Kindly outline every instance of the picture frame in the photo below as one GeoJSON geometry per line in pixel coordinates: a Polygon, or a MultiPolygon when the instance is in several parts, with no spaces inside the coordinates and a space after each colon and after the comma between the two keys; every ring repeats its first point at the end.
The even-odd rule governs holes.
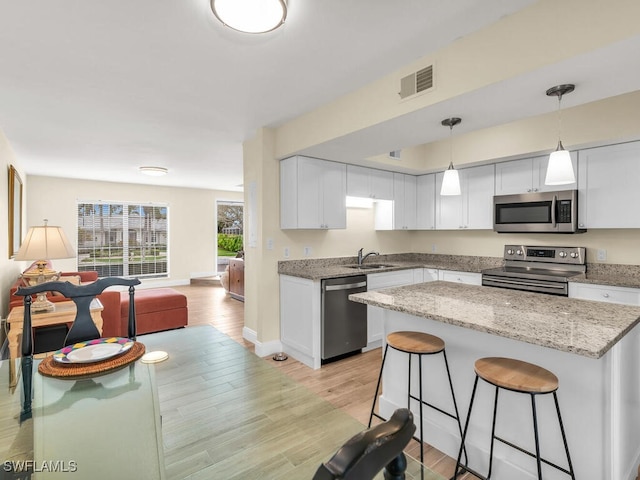
{"type": "Polygon", "coordinates": [[[9,177],[8,181],[9,185],[8,194],[9,192],[8,204],[9,208],[8,215],[8,234],[9,258],[13,258],[17,253],[22,242],[22,209],[23,183],[16,169],[11,164],[9,167],[9,177]]]}

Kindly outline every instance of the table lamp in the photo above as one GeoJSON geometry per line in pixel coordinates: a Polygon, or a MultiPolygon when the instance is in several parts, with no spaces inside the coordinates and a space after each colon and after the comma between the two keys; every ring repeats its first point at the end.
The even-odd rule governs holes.
{"type": "MultiPolygon", "coordinates": [[[[44,226],[30,227],[25,239],[14,259],[35,261],[36,267],[22,274],[22,277],[29,286],[59,279],[60,273],[47,268],[48,260],[75,257],[75,252],[61,227],[47,225],[48,220],[44,219],[44,226]]],[[[46,292],[37,294],[37,298],[32,304],[32,311],[54,311],[54,304],[46,299],[46,292]]]]}

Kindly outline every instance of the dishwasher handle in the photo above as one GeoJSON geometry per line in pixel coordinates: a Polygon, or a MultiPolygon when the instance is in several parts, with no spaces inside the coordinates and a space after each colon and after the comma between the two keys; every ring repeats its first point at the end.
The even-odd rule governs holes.
{"type": "Polygon", "coordinates": [[[357,288],[366,287],[368,282],[364,281],[362,282],[352,283],[348,284],[336,285],[325,285],[324,288],[325,291],[331,291],[348,290],[357,288]]]}

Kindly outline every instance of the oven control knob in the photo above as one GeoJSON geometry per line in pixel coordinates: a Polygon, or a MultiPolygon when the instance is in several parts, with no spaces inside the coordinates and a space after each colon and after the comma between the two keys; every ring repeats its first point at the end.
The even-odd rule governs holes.
{"type": "Polygon", "coordinates": [[[567,257],[567,253],[564,251],[560,251],[558,255],[562,258],[566,258],[567,257]]]}
{"type": "Polygon", "coordinates": [[[508,255],[512,255],[514,254],[514,250],[512,249],[507,249],[507,253],[508,255]]]}
{"type": "Polygon", "coordinates": [[[520,256],[522,255],[522,251],[519,249],[517,250],[516,251],[516,255],[520,256]]]}
{"type": "Polygon", "coordinates": [[[576,258],[578,257],[578,253],[576,252],[571,252],[570,254],[571,258],[576,258]]]}

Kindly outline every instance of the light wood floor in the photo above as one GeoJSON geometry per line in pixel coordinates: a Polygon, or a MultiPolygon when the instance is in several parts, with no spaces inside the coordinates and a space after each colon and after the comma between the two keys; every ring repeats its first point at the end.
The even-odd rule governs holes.
{"type": "MultiPolygon", "coordinates": [[[[291,358],[283,362],[277,362],[268,357],[264,359],[279,368],[286,374],[318,395],[349,414],[365,425],[367,424],[381,361],[380,348],[336,362],[328,364],[318,370],[314,370],[291,358]]],[[[210,324],[250,350],[254,351],[253,344],[243,339],[244,314],[243,303],[228,296],[222,287],[211,281],[207,280],[187,286],[173,287],[187,296],[189,309],[189,325],[210,324]]],[[[425,445],[424,458],[427,466],[446,477],[452,476],[454,470],[455,460],[429,445],[425,445]]],[[[406,452],[415,458],[419,458],[419,442],[411,441],[406,452]]],[[[473,475],[468,474],[459,478],[466,480],[476,479],[473,475]]]]}

